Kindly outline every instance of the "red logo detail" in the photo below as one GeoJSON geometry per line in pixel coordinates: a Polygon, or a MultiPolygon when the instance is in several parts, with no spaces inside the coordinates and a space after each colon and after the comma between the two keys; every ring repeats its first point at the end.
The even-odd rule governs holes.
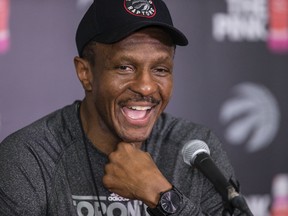
{"type": "Polygon", "coordinates": [[[283,52],[287,53],[288,51],[288,0],[269,0],[269,10],[270,8],[269,24],[270,24],[269,28],[268,43],[269,47],[272,51],[280,53],[283,52]]]}
{"type": "Polygon", "coordinates": [[[131,15],[143,17],[150,18],[154,17],[156,13],[156,9],[154,5],[152,0],[124,0],[124,7],[128,13],[133,14],[131,15]]]}
{"type": "Polygon", "coordinates": [[[10,35],[9,24],[10,6],[10,0],[0,0],[0,54],[5,53],[9,50],[10,46],[10,35]]]}

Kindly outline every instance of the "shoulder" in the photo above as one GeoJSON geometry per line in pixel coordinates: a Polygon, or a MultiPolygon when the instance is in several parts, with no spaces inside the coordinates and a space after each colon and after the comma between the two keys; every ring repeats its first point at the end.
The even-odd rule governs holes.
{"type": "Polygon", "coordinates": [[[10,135],[1,142],[0,147],[0,156],[6,157],[9,155],[23,154],[27,153],[28,154],[32,152],[36,154],[42,154],[46,151],[46,154],[57,156],[60,152],[76,138],[79,133],[77,130],[80,130],[78,121],[77,116],[77,111],[76,107],[77,103],[64,107],[50,114],[21,129],[10,135]]]}
{"type": "Polygon", "coordinates": [[[217,165],[223,169],[221,170],[225,170],[225,175],[231,177],[231,173],[233,173],[233,169],[231,165],[226,152],[223,147],[222,143],[216,134],[209,128],[203,125],[195,123],[191,121],[180,118],[178,118],[166,113],[163,113],[156,124],[152,133],[149,141],[153,143],[157,143],[157,148],[162,149],[162,151],[166,151],[167,155],[171,155],[171,151],[175,155],[180,155],[180,158],[182,158],[182,150],[184,145],[188,142],[192,140],[201,140],[205,142],[208,146],[210,151],[210,155],[217,165]]]}
{"type": "Polygon", "coordinates": [[[212,131],[208,128],[207,127],[182,118],[179,118],[167,113],[163,113],[158,120],[154,128],[154,133],[160,133],[162,136],[172,138],[175,142],[180,141],[187,141],[191,139],[201,139],[206,141],[207,137],[211,136],[212,131]]]}
{"type": "Polygon", "coordinates": [[[199,124],[193,122],[182,118],[178,118],[166,113],[163,113],[158,120],[155,126],[151,135],[151,140],[157,140],[157,143],[166,148],[170,147],[176,149],[181,150],[186,143],[192,140],[201,140],[205,142],[208,146],[210,150],[211,157],[219,159],[218,158],[221,154],[222,156],[226,154],[224,150],[221,142],[217,135],[209,128],[206,126],[199,124]]]}
{"type": "Polygon", "coordinates": [[[46,210],[47,199],[52,190],[54,184],[55,174],[60,164],[61,166],[62,157],[66,152],[70,152],[76,145],[81,137],[78,133],[81,133],[80,123],[77,116],[77,102],[56,111],[44,117],[12,134],[2,141],[0,145],[0,171],[1,175],[0,182],[0,187],[3,192],[0,197],[0,205],[8,211],[12,209],[16,212],[22,212],[24,208],[29,212],[43,212],[36,215],[42,215],[46,210]],[[1,202],[4,199],[13,201],[11,202],[1,202]]]}

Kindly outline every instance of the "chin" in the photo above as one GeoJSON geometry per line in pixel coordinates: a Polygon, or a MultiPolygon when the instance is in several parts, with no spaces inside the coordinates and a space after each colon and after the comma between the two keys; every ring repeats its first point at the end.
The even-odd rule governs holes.
{"type": "Polygon", "coordinates": [[[144,142],[147,138],[148,140],[149,134],[147,135],[142,133],[141,135],[137,136],[133,135],[135,136],[128,136],[130,135],[126,136],[124,136],[123,135],[122,140],[129,143],[138,142],[144,142]]]}
{"type": "Polygon", "coordinates": [[[149,137],[153,128],[150,123],[150,125],[149,126],[141,127],[126,127],[118,128],[118,131],[116,130],[118,137],[125,142],[131,143],[134,142],[141,142],[146,141],[149,137]]]}

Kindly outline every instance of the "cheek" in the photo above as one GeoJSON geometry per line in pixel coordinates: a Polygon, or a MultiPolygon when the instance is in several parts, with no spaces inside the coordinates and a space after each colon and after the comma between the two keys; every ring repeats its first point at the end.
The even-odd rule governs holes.
{"type": "Polygon", "coordinates": [[[173,87],[173,77],[170,78],[166,80],[164,81],[166,82],[162,82],[160,87],[162,96],[166,103],[168,103],[168,102],[170,99],[172,95],[173,87]]]}
{"type": "Polygon", "coordinates": [[[103,77],[100,82],[97,83],[98,87],[96,87],[97,91],[96,94],[98,97],[98,102],[96,97],[96,103],[102,103],[101,107],[105,106],[106,112],[110,112],[113,108],[117,102],[117,100],[119,97],[123,92],[125,88],[125,85],[116,78],[110,77],[103,77]]]}

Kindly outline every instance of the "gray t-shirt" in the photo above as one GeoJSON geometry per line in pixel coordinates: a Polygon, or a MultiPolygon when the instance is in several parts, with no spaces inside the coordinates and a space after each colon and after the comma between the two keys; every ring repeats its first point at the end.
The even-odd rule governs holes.
{"type": "MultiPolygon", "coordinates": [[[[90,216],[94,215],[121,216],[134,216],[147,215],[146,206],[139,200],[129,200],[111,192],[102,186],[103,169],[108,160],[107,156],[95,148],[83,133],[78,115],[79,100],[71,105],[65,107],[50,114],[9,136],[0,145],[0,216],[42,216],[46,215],[53,216],[90,216]]],[[[223,208],[221,197],[215,190],[212,184],[205,178],[201,172],[183,162],[181,151],[184,144],[188,141],[194,139],[204,140],[210,148],[211,156],[227,178],[234,176],[232,168],[218,139],[209,129],[181,119],[175,118],[163,112],[155,125],[150,136],[143,146],[143,150],[148,151],[165,177],[184,194],[184,207],[178,215],[182,216],[221,215],[223,208]]]]}

